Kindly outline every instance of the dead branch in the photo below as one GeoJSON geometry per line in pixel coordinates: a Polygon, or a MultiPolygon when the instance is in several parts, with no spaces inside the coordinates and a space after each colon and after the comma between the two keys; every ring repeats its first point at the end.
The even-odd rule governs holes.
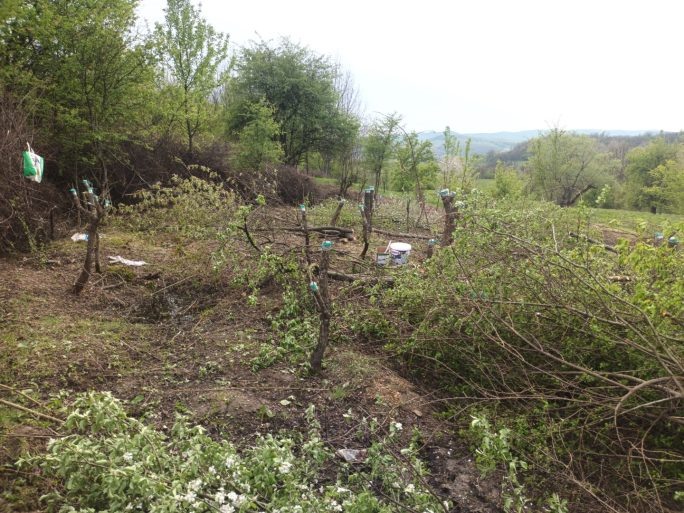
{"type": "Polygon", "coordinates": [[[584,240],[589,243],[602,246],[605,250],[613,253],[618,254],[618,251],[612,246],[591,238],[585,235],[577,234],[573,232],[569,232],[569,236],[575,238],[579,239],[584,240]]]}
{"type": "Polygon", "coordinates": [[[403,239],[401,238],[409,239],[431,240],[434,237],[430,235],[425,235],[409,233],[390,232],[390,231],[374,228],[372,232],[376,233],[397,239],[403,239]]]}

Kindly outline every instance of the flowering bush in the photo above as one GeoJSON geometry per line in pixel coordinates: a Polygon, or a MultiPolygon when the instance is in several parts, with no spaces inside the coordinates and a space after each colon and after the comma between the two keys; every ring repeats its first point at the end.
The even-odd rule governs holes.
{"type": "Polygon", "coordinates": [[[59,486],[42,498],[54,512],[73,513],[142,511],[160,513],[183,512],[214,512],[225,513],[248,512],[295,513],[320,512],[390,512],[408,509],[418,512],[435,513],[445,506],[425,486],[421,479],[425,472],[412,447],[401,450],[401,459],[394,457],[389,449],[402,425],[393,423],[388,434],[373,443],[363,464],[353,466],[334,459],[333,451],[321,440],[313,407],[308,408],[309,430],[307,434],[288,437],[261,436],[252,447],[239,453],[232,443],[210,439],[202,427],[190,425],[180,416],[168,435],[127,416],[120,402],[109,393],[88,393],[78,397],[64,426],[71,434],[50,442],[47,453],[22,459],[17,464],[25,468],[41,467],[45,476],[59,481],[59,486]]]}

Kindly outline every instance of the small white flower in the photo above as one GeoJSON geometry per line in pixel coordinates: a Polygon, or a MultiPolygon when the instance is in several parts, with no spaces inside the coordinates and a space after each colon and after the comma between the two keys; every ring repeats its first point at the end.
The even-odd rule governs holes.
{"type": "Polygon", "coordinates": [[[197,492],[201,487],[203,483],[201,479],[198,478],[188,483],[188,490],[197,492]]]}
{"type": "Polygon", "coordinates": [[[213,465],[208,468],[208,473],[212,475],[215,475],[216,473],[216,469],[213,465]]]}
{"type": "Polygon", "coordinates": [[[238,495],[233,491],[232,491],[227,494],[227,496],[228,500],[232,503],[235,503],[238,497],[238,495]]]}
{"type": "Polygon", "coordinates": [[[194,491],[190,491],[182,498],[186,501],[192,503],[196,500],[197,496],[195,492],[194,491]]]}
{"type": "Polygon", "coordinates": [[[226,496],[224,492],[221,490],[219,490],[215,495],[214,500],[220,505],[224,503],[225,501],[226,496]]]}
{"type": "Polygon", "coordinates": [[[230,455],[226,458],[225,463],[226,468],[230,469],[231,468],[235,465],[236,461],[236,459],[231,455],[230,455]]]}
{"type": "Polygon", "coordinates": [[[129,463],[133,461],[133,455],[131,452],[127,452],[123,454],[123,460],[129,463]]]}
{"type": "Polygon", "coordinates": [[[398,431],[400,431],[404,428],[403,427],[402,423],[398,422],[394,422],[393,425],[394,429],[398,431]]]}
{"type": "Polygon", "coordinates": [[[219,512],[222,513],[234,513],[235,509],[232,505],[228,504],[224,504],[219,508],[219,512]]]}
{"type": "Polygon", "coordinates": [[[411,483],[407,485],[404,490],[405,493],[414,493],[415,491],[415,485],[412,483],[411,483]]]}
{"type": "Polygon", "coordinates": [[[339,493],[350,493],[350,490],[343,487],[338,486],[336,489],[336,492],[339,493]]]}
{"type": "Polygon", "coordinates": [[[292,467],[292,463],[288,461],[283,461],[280,465],[278,469],[279,472],[283,474],[288,474],[290,471],[292,467]]]}

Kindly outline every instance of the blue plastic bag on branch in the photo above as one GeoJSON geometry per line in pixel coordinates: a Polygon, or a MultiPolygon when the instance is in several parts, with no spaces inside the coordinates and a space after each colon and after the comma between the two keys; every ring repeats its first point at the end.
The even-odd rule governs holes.
{"type": "Polygon", "coordinates": [[[23,160],[23,173],[25,178],[39,183],[42,181],[44,166],[44,159],[32,151],[31,146],[27,143],[28,150],[22,152],[23,160]]]}

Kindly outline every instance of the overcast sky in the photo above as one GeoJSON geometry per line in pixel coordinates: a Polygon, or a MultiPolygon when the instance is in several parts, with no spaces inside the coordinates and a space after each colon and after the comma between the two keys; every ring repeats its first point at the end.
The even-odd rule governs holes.
{"type": "MultiPolygon", "coordinates": [[[[678,131],[684,129],[684,0],[417,0],[410,2],[402,0],[241,0],[203,0],[202,14],[214,27],[230,35],[233,51],[258,39],[275,40],[283,36],[339,61],[353,76],[367,114],[399,112],[408,129],[441,131],[447,124],[456,132],[488,132],[559,127],[570,129],[640,129],[678,131]]],[[[162,20],[166,0],[141,0],[139,13],[151,23],[162,20]]]]}

